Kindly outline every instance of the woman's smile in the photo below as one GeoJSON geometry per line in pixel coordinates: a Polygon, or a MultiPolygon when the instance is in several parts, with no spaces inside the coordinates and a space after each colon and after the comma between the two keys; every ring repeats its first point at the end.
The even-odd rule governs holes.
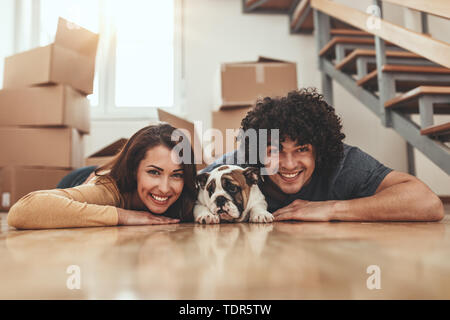
{"type": "Polygon", "coordinates": [[[150,197],[155,203],[160,205],[164,205],[168,204],[170,196],[159,196],[155,194],[151,193],[150,192],[150,197]]]}

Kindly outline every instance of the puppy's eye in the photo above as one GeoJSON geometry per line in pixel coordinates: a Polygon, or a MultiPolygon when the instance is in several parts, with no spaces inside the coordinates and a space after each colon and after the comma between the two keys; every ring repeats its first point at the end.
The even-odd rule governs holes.
{"type": "Polygon", "coordinates": [[[228,184],[227,188],[229,192],[233,193],[237,193],[239,191],[239,187],[235,185],[230,183],[231,184],[228,184]]]}
{"type": "Polygon", "coordinates": [[[210,197],[211,197],[215,190],[215,184],[212,183],[208,185],[207,189],[209,196],[210,197]]]}

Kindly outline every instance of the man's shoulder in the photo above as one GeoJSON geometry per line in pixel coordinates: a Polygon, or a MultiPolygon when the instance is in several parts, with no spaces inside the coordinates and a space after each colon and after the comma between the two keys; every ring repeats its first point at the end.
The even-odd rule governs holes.
{"type": "Polygon", "coordinates": [[[331,179],[332,188],[336,194],[341,194],[342,198],[352,198],[373,195],[377,187],[388,173],[393,170],[384,165],[376,159],[358,147],[349,145],[344,145],[344,156],[339,166],[334,172],[331,179]]]}
{"type": "Polygon", "coordinates": [[[344,154],[343,158],[341,162],[341,169],[346,168],[352,169],[369,170],[375,165],[375,166],[380,164],[380,162],[372,156],[358,147],[346,144],[344,144],[344,154]]]}

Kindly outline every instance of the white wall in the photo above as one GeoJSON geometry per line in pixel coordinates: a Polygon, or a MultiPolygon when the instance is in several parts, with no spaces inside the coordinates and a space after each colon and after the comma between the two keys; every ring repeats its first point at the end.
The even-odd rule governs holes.
{"type": "Polygon", "coordinates": [[[91,130],[90,134],[84,136],[85,142],[85,155],[88,156],[92,154],[107,145],[121,138],[129,138],[140,129],[150,124],[150,121],[144,120],[139,121],[127,120],[110,120],[106,121],[102,120],[93,120],[91,123],[91,130]]]}

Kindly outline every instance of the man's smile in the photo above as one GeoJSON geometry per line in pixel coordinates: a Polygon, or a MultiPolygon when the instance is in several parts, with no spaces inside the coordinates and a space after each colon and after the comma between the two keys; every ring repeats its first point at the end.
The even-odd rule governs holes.
{"type": "Polygon", "coordinates": [[[287,182],[291,182],[295,181],[304,170],[304,169],[299,171],[293,172],[288,172],[290,173],[284,172],[280,172],[278,173],[281,178],[285,181],[287,182]]]}

